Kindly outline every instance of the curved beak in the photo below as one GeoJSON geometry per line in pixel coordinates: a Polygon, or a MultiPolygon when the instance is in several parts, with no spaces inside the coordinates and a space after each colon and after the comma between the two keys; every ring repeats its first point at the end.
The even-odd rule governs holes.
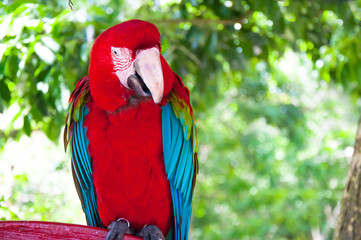
{"type": "Polygon", "coordinates": [[[127,83],[129,87],[133,89],[136,93],[142,96],[150,96],[150,94],[157,105],[161,100],[163,96],[164,82],[159,50],[156,47],[148,49],[142,50],[137,54],[133,64],[136,71],[134,75],[129,76],[127,83]]]}

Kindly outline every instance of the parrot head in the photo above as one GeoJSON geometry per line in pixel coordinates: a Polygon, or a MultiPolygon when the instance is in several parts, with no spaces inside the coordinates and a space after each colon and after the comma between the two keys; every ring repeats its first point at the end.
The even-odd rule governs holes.
{"type": "Polygon", "coordinates": [[[172,72],[168,65],[160,53],[161,49],[159,32],[156,26],[145,21],[137,20],[130,20],[114,26],[105,31],[97,37],[93,45],[90,57],[89,71],[90,91],[95,102],[103,109],[109,111],[113,111],[128,104],[136,102],[134,99],[149,100],[157,104],[161,101],[163,96],[170,91],[172,84],[172,72]]]}

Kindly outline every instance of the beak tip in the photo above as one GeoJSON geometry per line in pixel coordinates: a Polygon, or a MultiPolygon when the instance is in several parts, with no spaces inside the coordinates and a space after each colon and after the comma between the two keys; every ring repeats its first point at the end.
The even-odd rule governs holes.
{"type": "Polygon", "coordinates": [[[162,96],[158,97],[153,97],[153,100],[155,104],[159,104],[161,101],[162,100],[162,96]]]}

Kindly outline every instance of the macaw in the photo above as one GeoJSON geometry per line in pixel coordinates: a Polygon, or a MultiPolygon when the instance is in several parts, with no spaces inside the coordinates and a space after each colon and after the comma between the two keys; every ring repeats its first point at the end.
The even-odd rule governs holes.
{"type": "Polygon", "coordinates": [[[156,26],[143,20],[129,20],[110,28],[99,35],[95,41],[91,51],[88,75],[79,80],[69,99],[69,107],[64,134],[64,146],[70,145],[73,178],[88,225],[110,229],[107,239],[122,239],[125,233],[138,235],[146,239],[164,239],[183,240],[188,239],[193,193],[198,166],[197,154],[198,150],[195,124],[189,96],[189,91],[177,74],[173,72],[161,54],[160,34],[156,26]]]}

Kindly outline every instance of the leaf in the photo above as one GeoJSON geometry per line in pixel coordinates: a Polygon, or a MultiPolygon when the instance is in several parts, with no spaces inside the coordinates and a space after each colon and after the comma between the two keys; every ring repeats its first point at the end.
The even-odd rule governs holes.
{"type": "Polygon", "coordinates": [[[13,3],[7,6],[7,11],[10,12],[16,12],[17,9],[21,7],[26,8],[25,4],[30,3],[38,3],[38,1],[34,0],[15,0],[17,1],[13,1],[13,3]]]}
{"type": "Polygon", "coordinates": [[[23,129],[26,135],[29,136],[31,135],[31,125],[30,120],[28,115],[26,115],[25,117],[24,115],[23,124],[23,129]]]}
{"type": "MultiPolygon", "coordinates": [[[[4,109],[4,107],[2,101],[0,101],[0,113],[3,113],[4,109]]],[[[1,148],[0,146],[0,150],[3,150],[1,148]]],[[[0,137],[0,141],[1,143],[1,139],[0,137]]]]}
{"type": "Polygon", "coordinates": [[[60,131],[60,127],[55,123],[57,122],[52,119],[45,125],[46,127],[46,129],[44,129],[47,136],[50,140],[54,141],[58,140],[59,135],[60,131]]]}
{"type": "Polygon", "coordinates": [[[49,48],[38,42],[34,45],[35,54],[36,53],[39,57],[39,58],[49,65],[53,63],[55,59],[55,55],[54,54],[49,48]]]}
{"type": "Polygon", "coordinates": [[[59,43],[57,42],[52,38],[48,36],[45,36],[40,39],[45,43],[46,47],[50,48],[52,51],[57,52],[59,51],[60,47],[59,43]]]}
{"type": "MultiPolygon", "coordinates": [[[[7,35],[8,31],[12,18],[12,14],[9,14],[2,22],[0,25],[0,39],[2,39],[7,35]]],[[[1,60],[1,55],[3,54],[0,54],[0,58],[1,60]]]]}
{"type": "Polygon", "coordinates": [[[6,75],[9,79],[14,80],[16,77],[18,69],[18,65],[19,61],[17,54],[12,51],[11,55],[9,55],[6,61],[5,66],[5,77],[6,75]]]}
{"type": "Polygon", "coordinates": [[[207,45],[208,51],[212,56],[216,50],[216,49],[218,42],[218,36],[217,32],[212,32],[207,45]]]}
{"type": "Polygon", "coordinates": [[[42,112],[40,112],[38,108],[34,107],[32,107],[31,110],[31,114],[33,118],[33,119],[35,122],[39,122],[43,120],[43,116],[42,112]]]}
{"type": "Polygon", "coordinates": [[[2,80],[0,80],[0,98],[4,100],[8,105],[9,103],[11,98],[11,94],[9,89],[6,83],[2,80]]]}

